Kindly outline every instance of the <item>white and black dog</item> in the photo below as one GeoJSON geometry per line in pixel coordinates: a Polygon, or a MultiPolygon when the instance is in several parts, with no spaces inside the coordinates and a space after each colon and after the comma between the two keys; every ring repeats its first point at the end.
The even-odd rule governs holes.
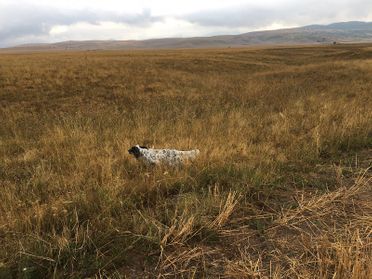
{"type": "Polygon", "coordinates": [[[147,165],[158,165],[163,164],[171,166],[178,166],[182,165],[188,161],[195,159],[200,152],[198,149],[186,151],[181,151],[173,149],[156,149],[148,148],[144,146],[135,145],[128,150],[129,154],[132,154],[138,160],[143,162],[147,165]]]}

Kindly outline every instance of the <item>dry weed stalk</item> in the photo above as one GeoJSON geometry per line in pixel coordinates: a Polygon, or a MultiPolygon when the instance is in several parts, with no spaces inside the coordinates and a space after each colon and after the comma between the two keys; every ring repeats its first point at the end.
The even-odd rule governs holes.
{"type": "Polygon", "coordinates": [[[229,191],[225,201],[222,201],[220,205],[220,209],[218,214],[214,220],[210,223],[210,227],[219,229],[220,228],[226,223],[233,212],[235,208],[239,201],[239,195],[238,193],[229,191]]]}

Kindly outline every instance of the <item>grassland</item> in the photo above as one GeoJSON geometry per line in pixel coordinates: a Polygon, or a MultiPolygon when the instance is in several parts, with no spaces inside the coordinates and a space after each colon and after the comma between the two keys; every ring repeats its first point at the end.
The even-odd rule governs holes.
{"type": "Polygon", "coordinates": [[[0,53],[0,278],[357,278],[372,278],[372,195],[371,170],[372,146],[372,47],[367,45],[341,46],[258,49],[173,50],[118,52],[97,52],[0,53]],[[183,149],[199,148],[202,154],[196,162],[182,169],[144,168],[127,154],[127,149],[137,143],[151,146],[183,149]]]}

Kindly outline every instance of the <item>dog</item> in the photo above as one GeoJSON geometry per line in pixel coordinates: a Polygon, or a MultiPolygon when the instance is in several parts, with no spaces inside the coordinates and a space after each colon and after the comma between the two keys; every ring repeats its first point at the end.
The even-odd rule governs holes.
{"type": "Polygon", "coordinates": [[[181,151],[173,149],[155,149],[149,148],[145,146],[135,145],[128,150],[129,154],[133,155],[136,159],[144,163],[149,166],[158,165],[179,166],[183,165],[187,162],[192,160],[196,158],[200,152],[198,149],[191,150],[187,151],[181,151]]]}

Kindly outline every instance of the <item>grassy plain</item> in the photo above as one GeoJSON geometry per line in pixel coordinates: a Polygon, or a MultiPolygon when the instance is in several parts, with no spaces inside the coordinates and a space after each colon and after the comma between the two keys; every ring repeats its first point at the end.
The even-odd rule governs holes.
{"type": "Polygon", "coordinates": [[[371,176],[372,140],[372,47],[367,45],[332,46],[255,49],[235,49],[81,52],[0,53],[0,278],[315,278],[372,278],[372,189],[371,176]],[[127,154],[127,149],[136,143],[155,147],[200,148],[201,156],[195,163],[179,170],[162,168],[146,169],[127,154]]]}

